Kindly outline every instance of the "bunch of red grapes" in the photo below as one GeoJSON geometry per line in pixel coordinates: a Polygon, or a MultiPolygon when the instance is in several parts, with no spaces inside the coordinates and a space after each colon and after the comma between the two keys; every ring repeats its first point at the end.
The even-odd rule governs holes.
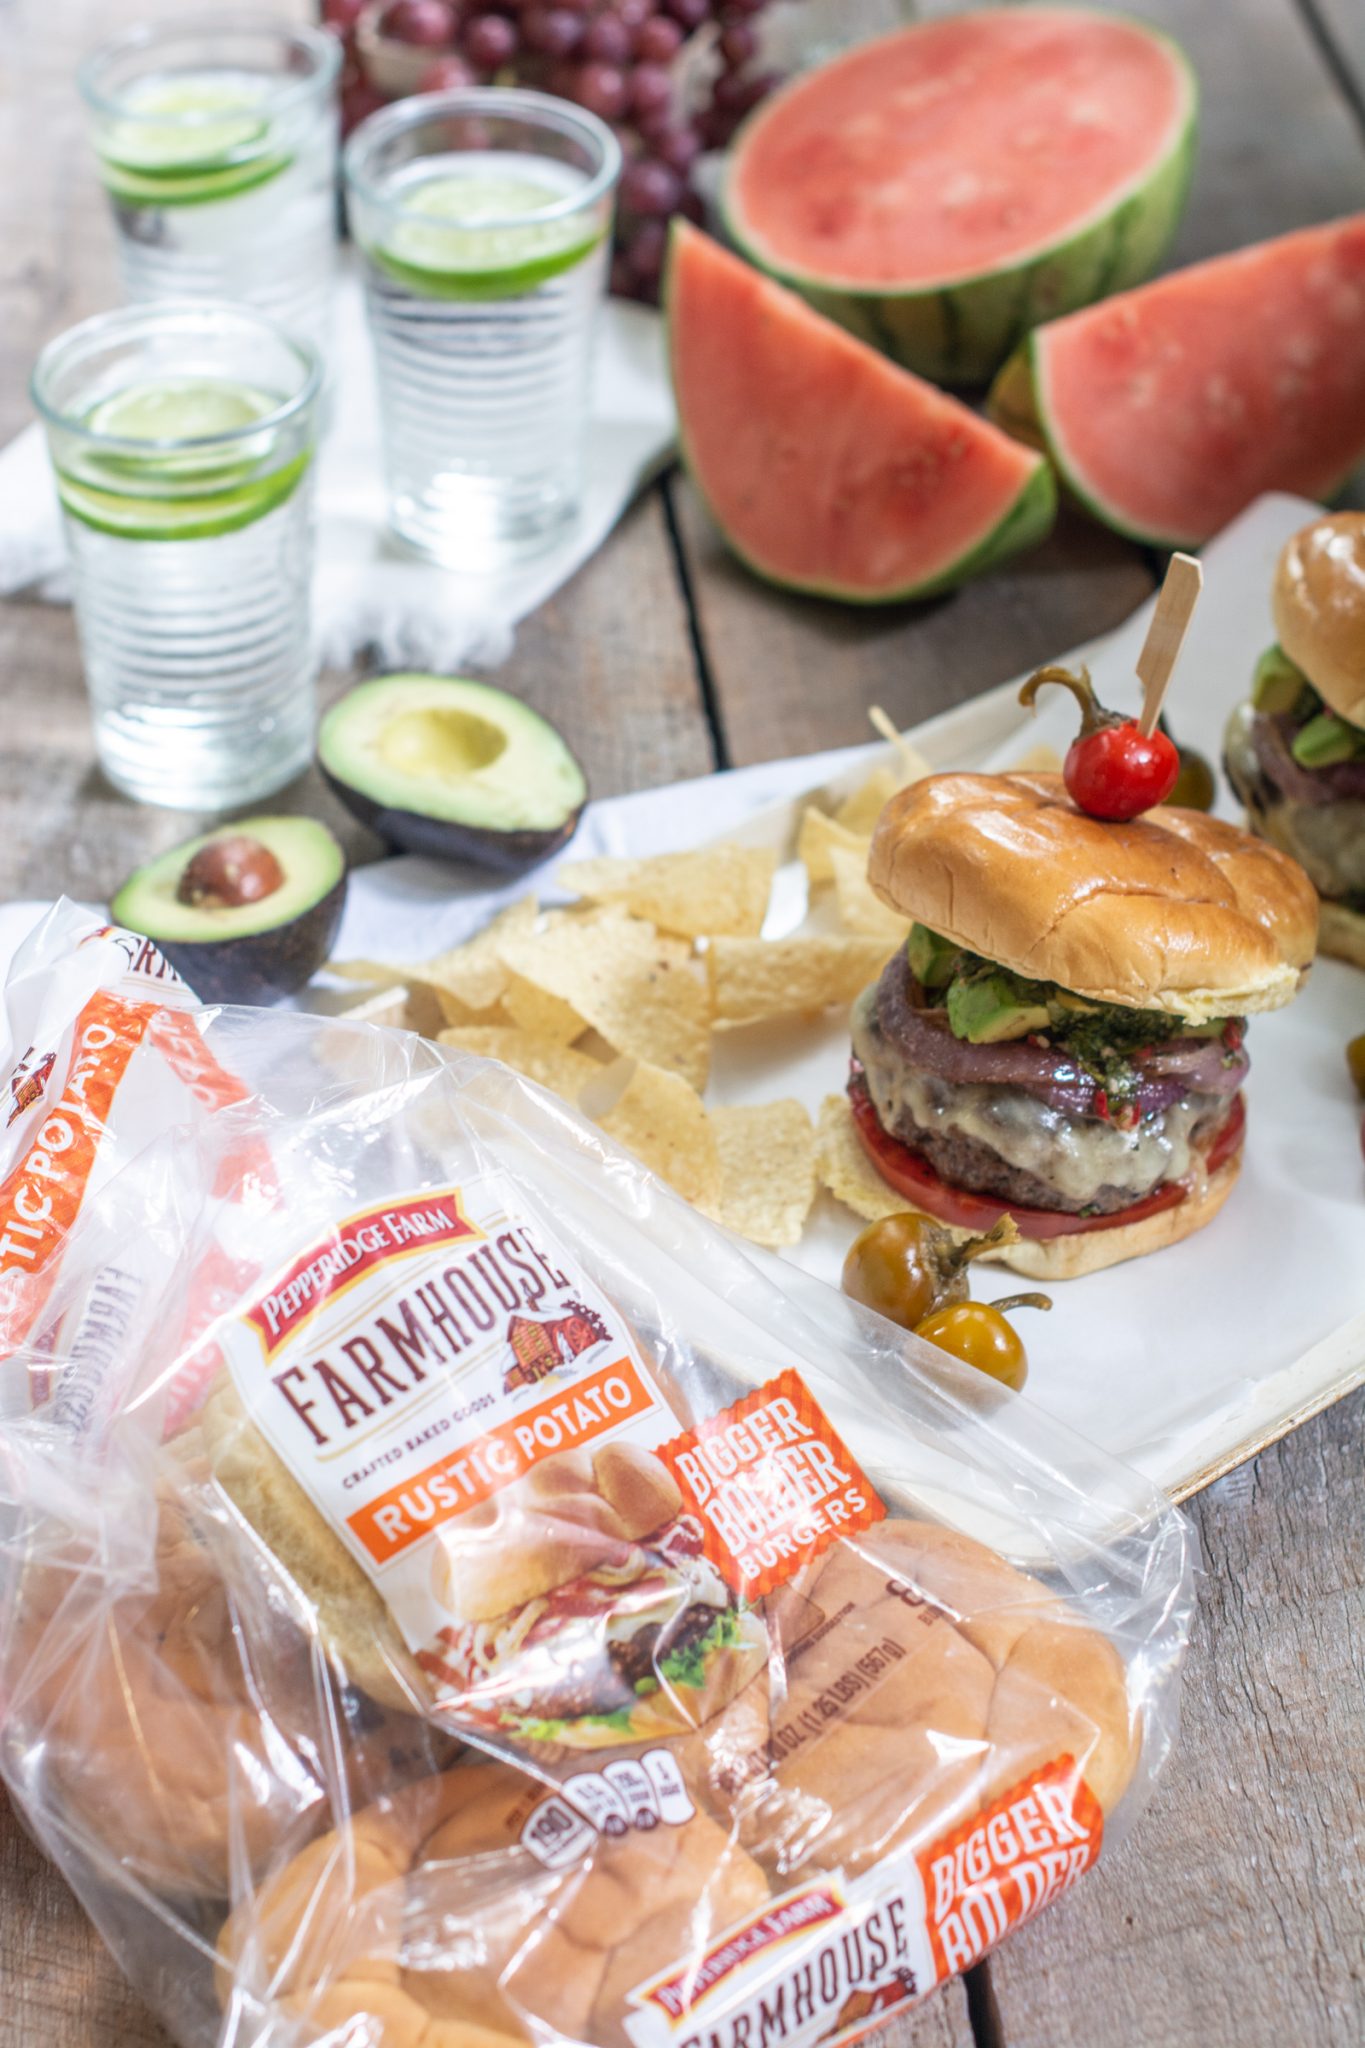
{"type": "Polygon", "coordinates": [[[323,19],[346,43],[341,115],[346,133],[386,100],[362,66],[355,33],[364,15],[384,41],[431,54],[416,87],[427,92],[473,83],[518,83],[574,101],[610,123],[621,142],[625,163],[619,194],[611,288],[620,295],[657,299],[670,218],[679,212],[697,220],[703,211],[692,177],[702,151],[724,147],[745,115],[772,89],[776,77],[759,69],[756,18],[768,0],[322,0],[323,19]],[[697,73],[708,81],[683,105],[677,64],[686,44],[706,29],[712,61],[697,73]]]}

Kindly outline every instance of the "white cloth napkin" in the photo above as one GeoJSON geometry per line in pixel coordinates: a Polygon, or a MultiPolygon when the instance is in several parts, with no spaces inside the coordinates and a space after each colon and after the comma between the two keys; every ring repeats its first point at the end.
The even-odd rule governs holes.
{"type": "MultiPolygon", "coordinates": [[[[471,658],[488,666],[506,657],[514,624],[546,599],[598,548],[636,492],[668,460],[676,428],[658,313],[610,299],[599,322],[584,495],[577,519],[552,546],[505,574],[490,576],[446,570],[411,557],[387,540],[374,375],[358,277],[347,267],[338,278],[327,427],[318,464],[318,544],[314,615],[322,661],[338,668],[370,655],[383,666],[448,670],[471,658]]],[[[0,453],[0,596],[29,591],[51,602],[70,602],[60,515],[41,428],[35,422],[0,453]]]]}

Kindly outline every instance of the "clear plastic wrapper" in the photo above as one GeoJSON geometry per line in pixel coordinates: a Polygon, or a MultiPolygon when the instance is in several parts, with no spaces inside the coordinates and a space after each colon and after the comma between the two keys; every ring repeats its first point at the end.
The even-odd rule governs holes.
{"type": "Polygon", "coordinates": [[[134,1980],[186,2047],[479,2048],[557,2041],[627,2048],[742,2048],[849,2038],[931,1992],[1073,1882],[1130,1826],[1169,1747],[1192,1592],[1188,1527],[1159,1494],[1037,1411],[792,1269],[729,1240],[562,1104],[502,1068],[377,1026],[197,1005],[152,948],[61,904],[23,948],[5,992],[14,1079],[0,1171],[0,1758],[15,1800],[134,1980]]]}

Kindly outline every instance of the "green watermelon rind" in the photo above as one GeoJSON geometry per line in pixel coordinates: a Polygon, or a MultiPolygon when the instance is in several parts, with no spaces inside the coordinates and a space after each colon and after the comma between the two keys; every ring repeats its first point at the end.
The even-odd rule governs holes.
{"type": "MultiPolygon", "coordinates": [[[[1057,507],[1057,482],[1047,458],[1040,454],[1034,470],[995,523],[949,565],[928,577],[872,591],[830,581],[792,578],[771,569],[738,541],[713,506],[688,442],[680,409],[677,427],[678,453],[708,512],[730,549],[753,573],[774,586],[807,595],[867,607],[927,599],[944,594],[1043,540],[1054,524],[1057,507]]],[[[668,362],[674,364],[674,327],[670,309],[672,298],[667,274],[662,298],[668,362]]],[[[676,231],[670,238],[667,272],[672,272],[678,244],[676,231]]]]}
{"type": "MultiPolygon", "coordinates": [[[[1049,414],[1046,374],[1042,356],[1046,329],[1027,337],[999,373],[986,406],[987,416],[1005,432],[1044,453],[1056,472],[1066,495],[1092,518],[1127,540],[1162,551],[1201,549],[1212,536],[1204,532],[1159,530],[1126,518],[1120,509],[1084,480],[1067,450],[1064,438],[1049,414]],[[1019,409],[1026,388],[1028,414],[1019,409]],[[1020,376],[1021,366],[1028,379],[1025,387],[1020,376]],[[1008,394],[998,404],[996,393],[1008,394]]],[[[1358,466],[1357,457],[1348,458],[1341,473],[1314,495],[1329,504],[1343,492],[1358,466]]]]}
{"type": "Polygon", "coordinates": [[[731,239],[755,264],[797,291],[818,310],[918,374],[945,385],[978,385],[987,382],[1034,327],[1141,283],[1153,274],[1170,244],[1183,213],[1194,168],[1199,124],[1199,87],[1187,57],[1172,37],[1127,15],[1105,16],[1126,22],[1166,51],[1184,87],[1184,103],[1166,148],[1125,193],[1106,199],[1093,217],[1048,246],[989,272],[901,289],[892,284],[863,289],[832,283],[773,261],[746,228],[733,195],[745,136],[783,97],[777,93],[743,123],[732,144],[721,202],[722,216],[731,239]]]}

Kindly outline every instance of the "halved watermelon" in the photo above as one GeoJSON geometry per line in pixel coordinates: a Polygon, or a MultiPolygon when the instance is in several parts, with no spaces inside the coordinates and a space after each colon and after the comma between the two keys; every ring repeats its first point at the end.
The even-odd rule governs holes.
{"type": "Polygon", "coordinates": [[[1214,535],[1263,491],[1282,490],[1316,498],[1331,497],[1365,455],[1365,214],[1294,233],[1199,264],[1039,329],[998,378],[989,407],[999,423],[1049,451],[1069,488],[1098,518],[1126,535],[1163,546],[1196,546],[1214,535]]]}
{"type": "Polygon", "coordinates": [[[784,585],[858,602],[885,602],[945,590],[1044,536],[1055,514],[1055,485],[1047,461],[950,397],[888,361],[708,237],[679,220],[672,230],[665,294],[671,363],[683,458],[729,544],[760,574],[784,585]]]}
{"type": "Polygon", "coordinates": [[[1032,326],[1140,281],[1153,270],[1182,213],[1194,152],[1198,90],[1185,57],[1169,39],[1138,22],[1078,9],[1045,7],[986,9],[914,26],[855,49],[798,78],[749,118],[731,149],[723,205],[731,235],[752,259],[802,292],[814,305],[920,373],[946,383],[984,382],[1032,326]]]}

